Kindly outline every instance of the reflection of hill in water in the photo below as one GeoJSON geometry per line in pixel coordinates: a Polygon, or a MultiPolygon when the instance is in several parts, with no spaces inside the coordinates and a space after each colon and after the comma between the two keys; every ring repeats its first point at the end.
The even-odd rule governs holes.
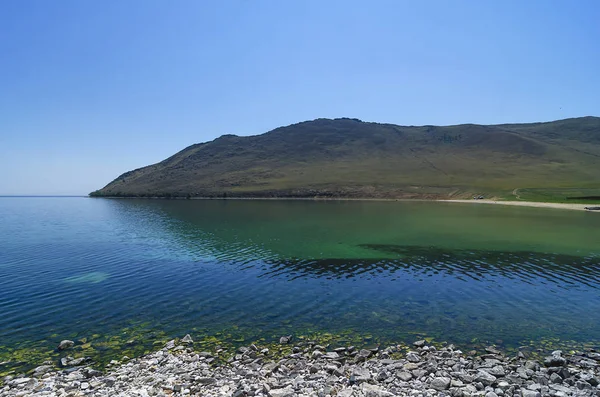
{"type": "MultiPolygon", "coordinates": [[[[334,243],[349,236],[341,232],[344,228],[355,227],[359,232],[348,234],[353,240],[376,241],[378,231],[384,230],[386,237],[397,229],[391,219],[396,216],[413,231],[418,224],[407,221],[413,212],[421,217],[433,212],[436,220],[442,219],[439,213],[456,214],[450,219],[465,219],[464,214],[475,217],[471,210],[475,210],[478,217],[487,216],[485,225],[476,230],[493,240],[499,236],[491,233],[487,226],[490,221],[509,219],[510,223],[500,234],[519,229],[532,233],[537,230],[543,230],[553,224],[564,223],[563,236],[576,236],[582,247],[592,248],[594,239],[588,235],[590,230],[596,230],[597,223],[574,221],[574,214],[561,212],[549,212],[547,216],[529,219],[524,223],[508,208],[473,208],[466,206],[443,206],[436,203],[407,203],[392,206],[388,203],[358,203],[266,202],[256,201],[240,202],[214,201],[200,202],[157,200],[119,200],[109,202],[127,226],[136,225],[136,231],[144,230],[144,235],[167,241],[172,253],[182,254],[193,261],[213,260],[237,265],[240,269],[253,268],[261,273],[262,277],[305,278],[334,278],[373,277],[395,279],[407,274],[417,278],[440,274],[463,280],[481,280],[500,277],[536,284],[548,283],[554,287],[571,288],[584,285],[597,289],[600,285],[600,259],[598,255],[553,254],[519,249],[509,239],[506,250],[484,249],[447,248],[431,245],[408,244],[404,245],[360,243],[349,246],[367,257],[306,259],[286,256],[281,248],[276,252],[271,244],[271,238],[292,239],[302,245],[307,240],[312,244],[318,239],[307,233],[309,226],[313,231],[326,226],[336,237],[326,236],[334,243]],[[356,223],[343,223],[355,218],[356,223]]],[[[447,244],[464,244],[461,239],[452,234],[446,234],[447,244]]],[[[536,248],[541,239],[533,239],[526,242],[536,248]]],[[[558,238],[549,242],[561,242],[558,238]]],[[[319,253],[311,247],[313,253],[319,253]]]]}
{"type": "Polygon", "coordinates": [[[352,259],[284,260],[279,261],[267,260],[268,269],[265,275],[270,276],[288,275],[293,278],[308,277],[347,278],[359,276],[395,277],[397,272],[411,272],[415,277],[437,274],[445,274],[461,279],[479,280],[491,277],[504,277],[529,282],[537,281],[548,282],[563,288],[571,288],[581,284],[598,289],[600,281],[600,257],[585,257],[557,254],[544,254],[536,252],[506,252],[479,250],[449,249],[433,247],[374,244],[365,244],[360,247],[397,254],[402,258],[395,260],[352,259]]]}

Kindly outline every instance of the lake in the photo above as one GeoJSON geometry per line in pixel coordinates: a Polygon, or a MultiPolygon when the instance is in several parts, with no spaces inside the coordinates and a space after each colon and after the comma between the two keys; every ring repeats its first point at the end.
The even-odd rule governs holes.
{"type": "Polygon", "coordinates": [[[58,355],[54,350],[60,339],[76,339],[81,351],[99,361],[151,351],[166,340],[189,333],[202,344],[247,344],[256,340],[276,340],[283,335],[326,335],[335,343],[379,344],[428,338],[470,348],[494,344],[502,348],[599,347],[600,333],[600,214],[553,209],[426,202],[223,200],[164,200],[72,198],[0,198],[0,361],[3,369],[20,368],[58,355]]]}

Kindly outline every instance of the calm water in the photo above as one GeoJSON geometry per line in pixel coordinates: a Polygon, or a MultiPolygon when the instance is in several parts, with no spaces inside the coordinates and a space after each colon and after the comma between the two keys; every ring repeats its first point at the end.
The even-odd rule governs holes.
{"type": "Polygon", "coordinates": [[[321,332],[361,334],[374,342],[397,341],[423,335],[464,345],[480,342],[509,347],[550,340],[565,344],[600,341],[600,214],[546,209],[421,202],[210,201],[120,200],[77,198],[0,198],[0,361],[16,348],[53,349],[62,338],[88,338],[109,349],[108,341],[127,338],[180,336],[225,335],[239,342],[290,334],[321,332]]]}

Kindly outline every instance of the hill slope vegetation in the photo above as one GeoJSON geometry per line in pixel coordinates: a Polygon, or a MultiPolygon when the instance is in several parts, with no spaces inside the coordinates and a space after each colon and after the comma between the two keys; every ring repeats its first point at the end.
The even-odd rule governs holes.
{"type": "Polygon", "coordinates": [[[365,122],[355,119],[318,119],[275,129],[261,135],[244,137],[225,135],[210,142],[192,145],[159,163],[124,173],[91,196],[142,197],[343,197],[366,198],[454,198],[469,197],[474,194],[517,199],[520,193],[553,191],[552,197],[585,196],[600,193],[600,117],[584,117],[543,123],[491,125],[421,126],[403,126],[365,122]]]}

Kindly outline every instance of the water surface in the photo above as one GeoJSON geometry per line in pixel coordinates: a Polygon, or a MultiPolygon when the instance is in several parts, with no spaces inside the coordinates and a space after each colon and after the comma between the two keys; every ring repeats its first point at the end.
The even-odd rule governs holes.
{"type": "Polygon", "coordinates": [[[140,333],[153,337],[224,335],[241,343],[288,334],[324,332],[364,335],[371,343],[407,340],[427,336],[461,345],[494,343],[505,348],[534,343],[597,344],[600,334],[600,214],[552,209],[419,202],[168,200],[123,200],[75,198],[0,198],[0,354],[30,347],[53,349],[62,338],[85,338],[97,347],[108,346],[108,341],[138,337],[140,333]]]}

